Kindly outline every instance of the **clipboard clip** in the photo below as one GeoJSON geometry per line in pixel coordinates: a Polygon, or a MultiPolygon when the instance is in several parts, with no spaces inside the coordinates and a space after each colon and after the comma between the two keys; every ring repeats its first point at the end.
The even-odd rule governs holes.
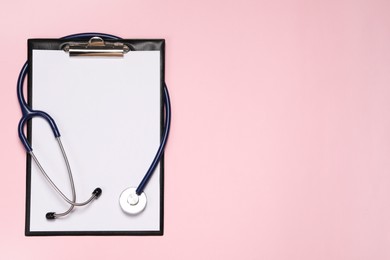
{"type": "Polygon", "coordinates": [[[67,42],[61,45],[61,47],[65,52],[69,53],[69,57],[91,57],[95,56],[104,57],[123,57],[124,54],[130,51],[130,47],[121,42],[106,42],[100,37],[93,37],[87,42],[67,42]]]}

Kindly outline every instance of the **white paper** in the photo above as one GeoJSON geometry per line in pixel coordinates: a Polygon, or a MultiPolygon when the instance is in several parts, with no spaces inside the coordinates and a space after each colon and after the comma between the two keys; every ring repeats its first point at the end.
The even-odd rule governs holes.
{"type": "MultiPolygon", "coordinates": [[[[77,194],[77,201],[85,201],[97,186],[104,191],[99,199],[84,207],[76,207],[73,213],[64,218],[48,221],[45,217],[46,213],[54,211],[59,213],[67,210],[69,206],[52,188],[32,160],[31,187],[30,231],[160,231],[160,172],[158,166],[145,191],[148,200],[145,210],[137,216],[126,215],[121,209],[119,203],[119,196],[124,189],[137,186],[147,171],[160,143],[160,51],[142,51],[128,52],[123,58],[71,57],[61,50],[33,50],[33,92],[33,108],[44,111],[51,115],[56,122],[61,134],[61,139],[68,156],[72,168],[77,194]]],[[[71,199],[71,190],[65,164],[62,158],[60,150],[49,126],[44,120],[34,118],[32,125],[32,144],[35,154],[48,174],[62,191],[71,199]]]]}

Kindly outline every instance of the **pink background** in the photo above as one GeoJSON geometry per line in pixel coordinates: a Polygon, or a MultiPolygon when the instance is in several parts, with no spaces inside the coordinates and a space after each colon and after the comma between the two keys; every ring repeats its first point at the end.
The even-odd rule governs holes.
{"type": "Polygon", "coordinates": [[[177,0],[155,1],[75,1],[41,0],[29,1],[13,0],[0,2],[0,71],[1,75],[0,96],[0,174],[0,220],[0,259],[7,259],[236,259],[284,259],[288,260],[323,259],[390,259],[390,1],[329,1],[181,1],[177,0]],[[26,39],[34,37],[58,37],[84,31],[106,32],[129,38],[165,38],[167,43],[166,79],[171,91],[173,107],[173,120],[171,136],[166,153],[165,233],[164,237],[24,237],[25,191],[25,153],[18,139],[16,128],[21,115],[15,93],[15,82],[20,68],[26,59],[26,39]]]}

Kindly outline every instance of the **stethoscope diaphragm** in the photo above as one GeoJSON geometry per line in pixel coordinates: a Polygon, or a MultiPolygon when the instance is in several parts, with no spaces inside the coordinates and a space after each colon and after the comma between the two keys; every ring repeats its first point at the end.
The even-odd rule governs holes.
{"type": "Polygon", "coordinates": [[[135,215],[141,212],[145,209],[147,202],[147,198],[144,192],[142,192],[139,196],[136,192],[137,188],[131,187],[125,190],[121,193],[119,201],[120,203],[121,209],[126,213],[131,215],[135,215]]]}

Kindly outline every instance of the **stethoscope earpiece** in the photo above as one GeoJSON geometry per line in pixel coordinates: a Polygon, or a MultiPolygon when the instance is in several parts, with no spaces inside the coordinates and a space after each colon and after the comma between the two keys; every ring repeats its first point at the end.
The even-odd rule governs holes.
{"type": "Polygon", "coordinates": [[[56,217],[55,216],[55,212],[48,212],[46,215],[46,219],[50,220],[54,220],[56,217]]]}
{"type": "Polygon", "coordinates": [[[95,189],[92,194],[95,195],[95,199],[98,199],[101,195],[102,193],[102,189],[98,187],[98,188],[95,189]]]}

